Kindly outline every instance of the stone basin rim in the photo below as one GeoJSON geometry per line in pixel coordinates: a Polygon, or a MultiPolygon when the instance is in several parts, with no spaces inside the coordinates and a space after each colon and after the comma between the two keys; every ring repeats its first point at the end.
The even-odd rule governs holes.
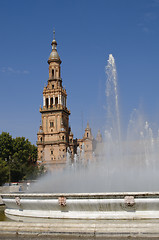
{"type": "Polygon", "coordinates": [[[84,197],[95,197],[93,198],[106,197],[110,198],[117,197],[123,197],[127,196],[142,197],[159,197],[159,192],[106,192],[98,193],[100,192],[94,193],[39,193],[35,193],[28,192],[30,193],[22,192],[15,192],[13,193],[6,193],[0,194],[2,198],[5,197],[18,197],[16,196],[23,197],[45,197],[43,198],[50,197],[58,197],[62,196],[69,197],[77,198],[84,197]]]}

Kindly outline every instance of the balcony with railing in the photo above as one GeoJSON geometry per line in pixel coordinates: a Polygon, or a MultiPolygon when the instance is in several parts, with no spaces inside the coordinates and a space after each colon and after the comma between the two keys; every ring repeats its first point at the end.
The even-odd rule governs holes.
{"type": "Polygon", "coordinates": [[[68,108],[60,104],[56,104],[58,105],[47,106],[49,107],[43,106],[43,109],[40,105],[40,110],[39,108],[40,113],[44,112],[55,111],[59,111],[63,110],[70,114],[70,110],[66,109],[68,108]]]}

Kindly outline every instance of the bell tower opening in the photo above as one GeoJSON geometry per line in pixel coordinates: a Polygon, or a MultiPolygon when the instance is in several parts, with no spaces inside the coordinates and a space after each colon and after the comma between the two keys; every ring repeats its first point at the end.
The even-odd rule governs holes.
{"type": "Polygon", "coordinates": [[[50,106],[52,109],[53,105],[53,98],[51,98],[50,101],[50,106]]]}
{"type": "Polygon", "coordinates": [[[46,108],[48,108],[48,98],[46,98],[46,108]]]}
{"type": "Polygon", "coordinates": [[[56,97],[55,100],[55,104],[57,107],[58,101],[58,97],[56,97]]]}

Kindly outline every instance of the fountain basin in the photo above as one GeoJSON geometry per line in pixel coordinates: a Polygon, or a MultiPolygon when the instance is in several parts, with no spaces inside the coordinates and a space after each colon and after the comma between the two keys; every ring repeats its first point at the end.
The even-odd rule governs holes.
{"type": "Polygon", "coordinates": [[[159,192],[137,192],[139,193],[131,192],[125,193],[75,193],[77,194],[65,193],[56,194],[48,193],[20,193],[2,194],[1,196],[4,203],[6,207],[5,212],[6,216],[14,220],[27,220],[32,219],[40,221],[45,219],[49,220],[54,219],[70,219],[97,220],[130,220],[153,219],[159,219],[159,192]]]}

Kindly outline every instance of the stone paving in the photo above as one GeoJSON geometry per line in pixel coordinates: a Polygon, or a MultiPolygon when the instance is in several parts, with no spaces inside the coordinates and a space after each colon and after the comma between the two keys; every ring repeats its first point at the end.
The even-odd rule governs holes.
{"type": "Polygon", "coordinates": [[[78,222],[73,222],[75,221],[69,222],[65,221],[61,221],[53,223],[35,223],[13,222],[0,222],[0,237],[8,237],[6,236],[13,237],[27,237],[25,238],[32,237],[36,237],[44,239],[47,237],[58,239],[73,239],[77,238],[86,239],[116,239],[125,239],[129,238],[134,239],[132,238],[140,239],[138,238],[145,239],[155,239],[155,238],[159,239],[159,221],[150,222],[142,221],[143,222],[137,221],[128,221],[124,222],[118,221],[105,221],[98,223],[90,223],[88,220],[85,224],[78,222]]]}

